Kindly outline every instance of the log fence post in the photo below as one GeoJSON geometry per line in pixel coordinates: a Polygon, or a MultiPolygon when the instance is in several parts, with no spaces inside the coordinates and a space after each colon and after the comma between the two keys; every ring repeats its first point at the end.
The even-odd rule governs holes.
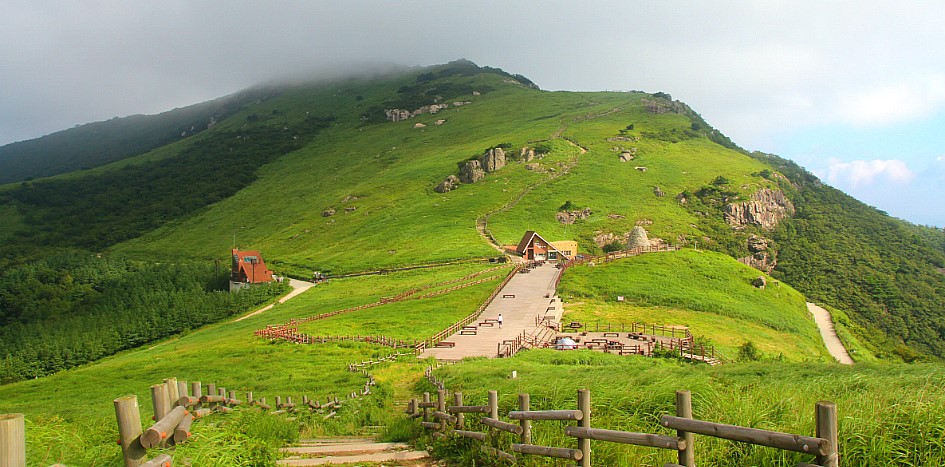
{"type": "Polygon", "coordinates": [[[24,415],[19,413],[12,414],[0,414],[0,467],[26,467],[26,463],[25,422],[24,415]]]}
{"type": "Polygon", "coordinates": [[[816,402],[815,408],[816,426],[816,437],[828,440],[830,445],[830,452],[825,455],[817,455],[816,462],[824,467],[838,467],[839,463],[838,434],[838,427],[837,408],[835,403],[824,401],[816,402]]]}
{"type": "Polygon", "coordinates": [[[429,410],[427,406],[430,401],[430,392],[424,392],[422,402],[425,404],[422,404],[423,422],[430,422],[429,410]]]}
{"type": "MultiPolygon", "coordinates": [[[[531,420],[521,419],[520,424],[522,431],[520,438],[520,443],[525,444],[531,444],[531,420]]],[[[519,409],[521,411],[526,412],[530,410],[530,394],[526,393],[522,393],[518,395],[519,409]]]]}
{"type": "MultiPolygon", "coordinates": [[[[591,413],[590,394],[589,389],[578,389],[578,410],[582,412],[582,419],[578,422],[578,426],[584,428],[591,428],[591,413]]],[[[578,449],[583,454],[579,465],[582,467],[591,467],[591,453],[590,438],[578,438],[578,449]]]]}
{"type": "MultiPolygon", "coordinates": [[[[456,429],[461,430],[465,430],[465,417],[464,413],[460,412],[455,414],[457,418],[456,425],[456,429]]],[[[454,405],[458,407],[463,406],[463,396],[462,392],[454,392],[454,405]]]]}
{"type": "Polygon", "coordinates": [[[186,396],[188,395],[188,383],[185,381],[178,381],[177,383],[178,389],[178,393],[179,397],[186,396]]]}
{"type": "Polygon", "coordinates": [[[195,381],[191,383],[191,397],[197,398],[198,403],[193,407],[196,409],[203,407],[199,400],[202,396],[202,385],[200,381],[195,381]]]}
{"type": "Polygon", "coordinates": [[[167,378],[163,380],[167,388],[167,393],[169,402],[168,409],[169,410],[176,406],[179,399],[180,395],[177,378],[167,378]]]}
{"type": "Polygon", "coordinates": [[[493,419],[498,419],[498,400],[497,391],[491,389],[488,393],[488,397],[489,417],[493,419]]]}
{"type": "MultiPolygon", "coordinates": [[[[446,389],[438,389],[437,394],[437,410],[442,413],[446,413],[446,389]]],[[[443,419],[440,424],[441,431],[446,431],[447,425],[447,420],[443,419]]]]}
{"type": "MultiPolygon", "coordinates": [[[[685,439],[685,449],[678,450],[678,463],[685,467],[695,467],[694,445],[694,433],[677,430],[677,437],[685,439]]],[[[676,391],[676,416],[684,418],[692,419],[691,392],[687,390],[676,391]]]]}
{"type": "Polygon", "coordinates": [[[118,398],[114,400],[119,433],[119,437],[118,442],[122,449],[123,460],[125,467],[138,467],[146,461],[147,452],[140,442],[140,436],[143,430],[141,425],[140,416],[137,399],[136,395],[131,395],[118,398]]]}
{"type": "Polygon", "coordinates": [[[151,393],[154,417],[153,415],[153,421],[158,421],[166,415],[170,410],[170,403],[167,390],[167,385],[162,384],[151,385],[151,393]]]}

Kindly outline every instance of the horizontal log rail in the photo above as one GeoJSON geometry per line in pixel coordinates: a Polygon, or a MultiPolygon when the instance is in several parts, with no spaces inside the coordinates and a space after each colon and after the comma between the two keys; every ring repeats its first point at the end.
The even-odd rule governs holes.
{"type": "Polygon", "coordinates": [[[564,428],[566,436],[578,437],[610,442],[673,450],[682,450],[686,448],[686,444],[685,440],[677,437],[642,433],[638,433],[610,430],[569,426],[564,428]]]}
{"type": "Polygon", "coordinates": [[[578,461],[583,458],[583,453],[577,449],[554,447],[547,447],[538,445],[526,444],[522,444],[514,443],[512,447],[513,452],[525,454],[538,455],[542,456],[574,460],[578,461]]]}
{"type": "Polygon", "coordinates": [[[819,455],[827,455],[833,450],[828,440],[819,438],[764,430],[671,416],[666,415],[661,418],[661,424],[668,428],[724,439],[802,453],[811,453],[819,455]]]}
{"type": "Polygon", "coordinates": [[[521,426],[515,424],[509,423],[496,419],[488,417],[484,417],[479,421],[485,425],[499,430],[508,432],[514,434],[521,434],[523,430],[521,426]]]}
{"type": "Polygon", "coordinates": [[[509,413],[509,418],[513,420],[569,420],[578,421],[583,419],[583,413],[579,410],[546,410],[542,411],[513,411],[509,413]]]}
{"type": "Polygon", "coordinates": [[[447,407],[447,411],[451,413],[489,413],[490,409],[489,405],[481,405],[477,406],[451,406],[447,407]]]}

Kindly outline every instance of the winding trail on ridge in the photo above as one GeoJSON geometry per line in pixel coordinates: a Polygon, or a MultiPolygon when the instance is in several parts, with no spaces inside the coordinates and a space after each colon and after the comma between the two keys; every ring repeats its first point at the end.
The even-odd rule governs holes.
{"type": "Polygon", "coordinates": [[[811,302],[807,302],[806,305],[813,316],[826,346],[830,354],[841,364],[850,365],[854,364],[854,362],[838,337],[834,328],[829,312],[823,308],[811,302]]]}
{"type": "MultiPolygon", "coordinates": [[[[552,181],[568,173],[574,167],[579,163],[579,155],[560,171],[556,172],[545,178],[527,186],[519,193],[504,205],[487,213],[482,215],[476,219],[476,228],[482,238],[492,247],[501,253],[507,253],[497,241],[491,233],[488,227],[488,220],[490,216],[498,213],[507,211],[513,208],[531,191],[535,188],[552,181]]],[[[564,138],[571,145],[577,147],[582,155],[587,154],[587,149],[572,141],[570,139],[564,138]]],[[[560,133],[566,126],[559,130],[560,133]]]]}

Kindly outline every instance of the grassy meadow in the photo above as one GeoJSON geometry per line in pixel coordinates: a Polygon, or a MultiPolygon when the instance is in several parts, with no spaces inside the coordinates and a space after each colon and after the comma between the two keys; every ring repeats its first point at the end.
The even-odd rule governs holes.
{"type": "MultiPolygon", "coordinates": [[[[658,425],[660,416],[674,413],[675,390],[691,390],[695,419],[814,436],[814,404],[824,399],[837,403],[839,417],[840,465],[871,466],[899,466],[941,465],[945,460],[945,396],[939,388],[945,383],[945,371],[938,365],[885,366],[808,363],[749,363],[713,367],[633,356],[625,357],[588,351],[530,350],[509,359],[482,360],[446,366],[435,371],[450,393],[462,390],[467,405],[486,404],[488,390],[498,390],[500,417],[507,420],[508,411],[517,410],[517,393],[529,392],[532,410],[575,409],[578,388],[589,388],[591,393],[592,427],[668,435],[674,434],[658,425]],[[509,377],[516,370],[517,379],[509,377]]],[[[782,466],[814,461],[812,456],[742,444],[696,435],[696,463],[701,466],[782,466]]],[[[592,441],[593,465],[653,466],[676,461],[675,452],[596,441],[592,441]]],[[[481,454],[474,458],[476,441],[453,438],[441,442],[427,437],[439,454],[448,456],[460,465],[488,465],[481,454]]],[[[532,421],[533,443],[547,446],[576,447],[575,439],[563,436],[564,422],[532,421]]],[[[524,466],[568,465],[538,456],[522,456],[524,466]]],[[[425,379],[417,387],[417,391],[434,391],[425,379]]],[[[513,435],[501,435],[500,446],[512,442],[513,435]]],[[[467,421],[469,430],[483,431],[478,423],[467,421]]]]}

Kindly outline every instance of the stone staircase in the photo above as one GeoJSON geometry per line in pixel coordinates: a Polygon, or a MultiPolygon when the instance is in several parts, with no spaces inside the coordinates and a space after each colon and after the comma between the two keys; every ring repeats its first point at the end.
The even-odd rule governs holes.
{"type": "Polygon", "coordinates": [[[404,443],[380,443],[368,438],[345,437],[302,440],[295,446],[283,448],[282,452],[289,456],[278,461],[278,465],[287,466],[355,465],[367,463],[382,463],[389,466],[401,466],[424,467],[432,465],[428,452],[411,450],[410,446],[404,443]]]}

